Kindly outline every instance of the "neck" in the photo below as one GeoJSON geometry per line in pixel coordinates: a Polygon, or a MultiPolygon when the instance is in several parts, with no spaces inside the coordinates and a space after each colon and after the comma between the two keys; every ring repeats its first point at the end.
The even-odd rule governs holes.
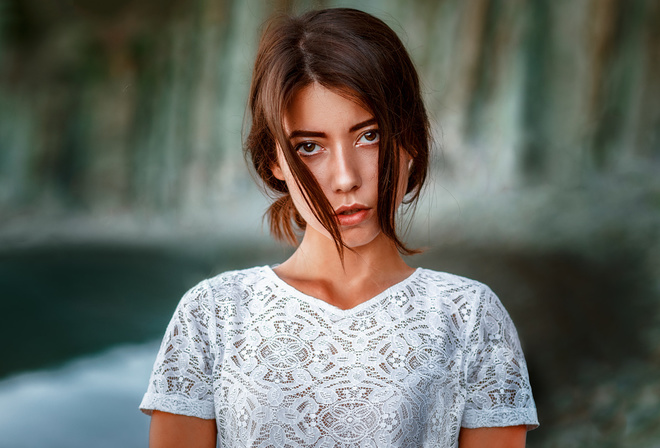
{"type": "Polygon", "coordinates": [[[392,241],[381,233],[371,242],[364,246],[345,250],[343,263],[332,240],[323,235],[308,231],[296,252],[286,261],[275,269],[276,273],[285,281],[300,291],[344,309],[350,308],[369,299],[412,274],[414,270],[405,263],[392,241]]]}
{"type": "Polygon", "coordinates": [[[367,245],[353,248],[344,248],[344,254],[343,263],[333,241],[325,236],[312,232],[307,232],[298,250],[294,253],[294,257],[303,262],[302,267],[306,267],[312,272],[334,278],[342,277],[347,278],[372,274],[381,271],[389,272],[407,266],[392,241],[381,233],[367,245]]]}

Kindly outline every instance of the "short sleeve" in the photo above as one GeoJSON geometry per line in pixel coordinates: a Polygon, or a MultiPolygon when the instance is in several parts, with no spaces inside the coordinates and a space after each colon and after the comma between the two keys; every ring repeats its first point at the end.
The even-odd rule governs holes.
{"type": "Polygon", "coordinates": [[[530,430],[538,427],[538,420],[527,371],[527,367],[516,330],[510,317],[498,298],[491,290],[484,286],[480,294],[467,339],[467,353],[469,353],[465,367],[465,373],[467,393],[465,411],[463,415],[461,426],[468,428],[513,426],[526,425],[530,430]]]}
{"type": "Polygon", "coordinates": [[[155,410],[207,419],[215,419],[212,376],[214,361],[214,352],[212,348],[214,325],[212,309],[212,293],[206,282],[202,282],[187,292],[180,301],[165,333],[151,375],[147,391],[140,405],[142,411],[150,415],[155,410]]]}

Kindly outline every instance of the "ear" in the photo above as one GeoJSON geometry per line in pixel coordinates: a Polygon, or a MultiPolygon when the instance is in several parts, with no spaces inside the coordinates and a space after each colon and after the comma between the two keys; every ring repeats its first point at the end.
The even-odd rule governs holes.
{"type": "Polygon", "coordinates": [[[281,181],[285,180],[282,170],[279,164],[277,163],[273,163],[270,168],[272,173],[275,178],[281,181]]]}

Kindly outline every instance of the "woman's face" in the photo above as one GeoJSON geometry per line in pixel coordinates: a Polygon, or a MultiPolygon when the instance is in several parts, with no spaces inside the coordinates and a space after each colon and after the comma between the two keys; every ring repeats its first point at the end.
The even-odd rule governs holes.
{"type": "MultiPolygon", "coordinates": [[[[299,90],[294,96],[284,118],[285,132],[296,152],[316,179],[336,213],[343,241],[351,249],[371,243],[380,233],[377,210],[378,194],[378,157],[380,136],[375,118],[371,112],[364,109],[356,103],[318,84],[314,83],[299,90]]],[[[316,232],[330,238],[331,236],[315,217],[306,203],[280,148],[278,146],[278,164],[272,167],[273,175],[286,183],[296,208],[307,223],[306,232],[316,232]]],[[[403,197],[408,176],[408,155],[401,150],[401,159],[398,205],[403,197]]]]}

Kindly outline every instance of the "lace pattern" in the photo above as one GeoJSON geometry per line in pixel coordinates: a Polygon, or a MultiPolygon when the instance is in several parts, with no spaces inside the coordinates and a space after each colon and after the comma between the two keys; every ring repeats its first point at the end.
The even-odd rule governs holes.
{"type": "Polygon", "coordinates": [[[268,266],[226,273],[202,282],[183,296],[163,340],[141,408],[216,419],[221,447],[384,447],[457,446],[459,427],[538,425],[524,358],[514,325],[497,297],[485,285],[464,278],[419,268],[411,277],[352,309],[343,310],[301,293],[282,281],[268,266]]]}

